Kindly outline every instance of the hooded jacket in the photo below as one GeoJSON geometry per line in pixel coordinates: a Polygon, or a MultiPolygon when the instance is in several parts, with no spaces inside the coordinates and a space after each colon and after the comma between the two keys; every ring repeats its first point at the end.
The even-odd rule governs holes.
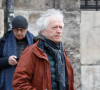
{"type": "MultiPolygon", "coordinates": [[[[39,47],[43,47],[42,46],[39,42],[38,40],[37,42],[32,45],[31,46],[26,48],[21,57],[19,61],[16,69],[14,74],[13,81],[13,86],[14,90],[52,90],[51,85],[51,77],[50,66],[48,58],[44,51],[39,47]]],[[[64,53],[66,64],[67,69],[68,73],[69,90],[75,90],[74,85],[73,70],[73,69],[70,63],[68,57],[67,59],[66,53],[64,53]]]]}

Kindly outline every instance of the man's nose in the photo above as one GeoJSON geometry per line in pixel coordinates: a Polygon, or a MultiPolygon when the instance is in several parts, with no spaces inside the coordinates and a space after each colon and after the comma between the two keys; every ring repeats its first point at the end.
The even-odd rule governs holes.
{"type": "Polygon", "coordinates": [[[58,27],[57,30],[57,32],[61,32],[61,28],[58,27]]]}
{"type": "Polygon", "coordinates": [[[20,32],[22,31],[18,30],[18,34],[22,33],[20,32]]]}

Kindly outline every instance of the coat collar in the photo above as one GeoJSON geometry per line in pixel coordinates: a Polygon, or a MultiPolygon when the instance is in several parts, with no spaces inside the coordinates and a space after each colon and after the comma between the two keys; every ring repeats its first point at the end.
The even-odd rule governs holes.
{"type": "Polygon", "coordinates": [[[34,45],[33,43],[33,47],[32,50],[34,54],[38,57],[42,59],[46,59],[44,60],[48,61],[48,57],[47,56],[43,50],[36,45],[39,43],[39,39],[34,45]]]}

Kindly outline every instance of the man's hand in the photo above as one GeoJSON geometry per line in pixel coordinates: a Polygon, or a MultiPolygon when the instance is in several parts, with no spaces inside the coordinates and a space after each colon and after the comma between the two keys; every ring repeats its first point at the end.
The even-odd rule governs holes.
{"type": "Polygon", "coordinates": [[[16,58],[18,58],[14,55],[13,55],[9,57],[8,62],[10,65],[16,65],[17,63],[16,58]]]}

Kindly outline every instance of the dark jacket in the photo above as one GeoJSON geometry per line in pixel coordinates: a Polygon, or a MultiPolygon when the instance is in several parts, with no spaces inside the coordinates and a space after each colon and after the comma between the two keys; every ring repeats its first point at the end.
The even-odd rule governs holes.
{"type": "MultiPolygon", "coordinates": [[[[4,34],[4,36],[0,39],[0,85],[2,85],[3,86],[3,88],[6,87],[6,88],[13,85],[10,85],[10,83],[8,81],[12,82],[13,74],[15,73],[13,72],[15,69],[16,68],[16,65],[15,66],[12,66],[8,64],[8,59],[9,57],[8,56],[3,56],[3,50],[4,50],[5,43],[10,34],[11,35],[12,31],[7,32],[6,34],[4,34]],[[3,72],[5,69],[7,72],[3,72]],[[3,76],[4,78],[1,78],[1,76],[3,76]],[[9,69],[12,73],[9,72],[9,69]],[[5,81],[4,81],[4,78],[5,78],[5,81]],[[1,84],[1,81],[2,81],[2,84],[1,84]],[[5,83],[4,86],[3,83],[5,83]],[[10,70],[10,68],[12,69],[10,70]],[[11,76],[9,74],[11,74],[11,76]],[[6,80],[6,78],[8,79],[6,80]],[[6,83],[8,83],[8,84],[6,84],[6,83]],[[8,87],[7,85],[9,85],[8,87]],[[4,76],[4,75],[6,75],[4,76]],[[5,85],[6,84],[6,86],[5,85]],[[3,73],[3,74],[2,73],[3,73]],[[2,75],[1,74],[2,74],[2,75]],[[11,78],[10,78],[11,77],[11,78]],[[6,82],[7,81],[7,82],[6,82]]],[[[27,34],[25,35],[30,36],[31,40],[26,39],[31,43],[29,45],[33,44],[33,35],[29,31],[27,31],[27,34]],[[31,35],[31,36],[30,35],[31,35]]],[[[13,90],[9,88],[8,89],[5,89],[5,90],[13,90]]],[[[11,47],[16,48],[14,46],[11,46],[11,47]]],[[[11,41],[11,43],[14,43],[11,41]]],[[[2,90],[4,90],[4,89],[2,89],[2,90]]],[[[11,87],[11,88],[13,88],[11,87]]],[[[28,37],[27,38],[28,38],[28,37]]],[[[1,90],[1,89],[0,90],[1,90]]]]}
{"type": "MultiPolygon", "coordinates": [[[[9,66],[8,61],[8,57],[1,57],[3,56],[2,53],[3,55],[3,50],[6,39],[11,32],[8,32],[5,34],[4,35],[1,39],[0,37],[0,82],[1,80],[1,70],[6,67],[9,66]]],[[[0,90],[1,90],[1,82],[0,84],[0,90]]]]}
{"type": "MultiPolygon", "coordinates": [[[[52,90],[51,85],[51,77],[50,66],[49,61],[47,56],[44,52],[40,47],[41,47],[41,45],[38,40],[37,42],[30,46],[31,47],[26,48],[21,57],[19,61],[16,69],[14,74],[13,81],[13,86],[14,90],[52,90]]],[[[69,90],[75,90],[74,85],[73,70],[73,69],[70,63],[68,58],[67,57],[65,53],[64,53],[66,64],[67,69],[68,73],[69,86],[69,90]]]]}
{"type": "Polygon", "coordinates": [[[5,42],[8,36],[10,35],[11,31],[8,31],[10,32],[5,33],[3,37],[1,38],[0,39],[0,70],[4,68],[9,66],[8,62],[8,58],[10,57],[3,57],[3,50],[5,42]]]}

